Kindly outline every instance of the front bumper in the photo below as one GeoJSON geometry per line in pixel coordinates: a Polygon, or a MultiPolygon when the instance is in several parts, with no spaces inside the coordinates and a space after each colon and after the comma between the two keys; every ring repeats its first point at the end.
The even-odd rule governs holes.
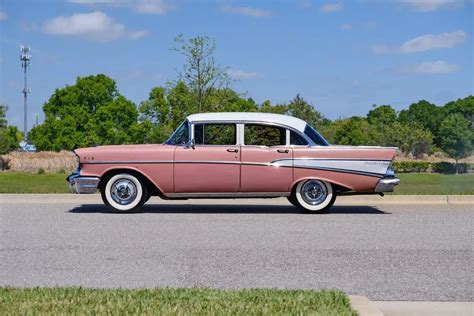
{"type": "Polygon", "coordinates": [[[69,186],[72,192],[78,194],[91,194],[96,192],[100,179],[99,177],[81,176],[79,170],[66,177],[68,182],[69,182],[69,186]]]}
{"type": "Polygon", "coordinates": [[[390,177],[388,178],[384,178],[380,179],[375,188],[375,192],[379,193],[388,192],[393,192],[395,186],[399,184],[400,181],[401,180],[395,177],[390,177]]]}

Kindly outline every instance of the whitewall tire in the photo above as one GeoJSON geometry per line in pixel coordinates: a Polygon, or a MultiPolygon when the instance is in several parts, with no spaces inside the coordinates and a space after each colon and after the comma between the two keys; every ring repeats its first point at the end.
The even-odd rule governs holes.
{"type": "Polygon", "coordinates": [[[294,192],[294,197],[292,200],[296,202],[302,208],[306,211],[310,213],[321,213],[327,211],[333,204],[335,200],[336,196],[335,191],[331,183],[324,181],[316,179],[307,179],[301,181],[298,183],[294,192]]]}
{"type": "Polygon", "coordinates": [[[144,186],[136,176],[126,173],[122,173],[113,176],[106,182],[101,191],[102,198],[105,204],[109,206],[114,212],[131,212],[139,210],[144,203],[147,197],[146,187],[144,186]]]}

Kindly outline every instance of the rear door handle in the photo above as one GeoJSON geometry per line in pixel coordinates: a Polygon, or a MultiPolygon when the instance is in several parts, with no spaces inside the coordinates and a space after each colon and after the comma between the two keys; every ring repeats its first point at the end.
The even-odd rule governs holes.
{"type": "Polygon", "coordinates": [[[228,147],[227,152],[232,152],[236,153],[240,150],[239,149],[233,148],[229,148],[228,147]]]}
{"type": "Polygon", "coordinates": [[[287,149],[278,149],[277,152],[280,153],[289,153],[289,150],[287,149]]]}

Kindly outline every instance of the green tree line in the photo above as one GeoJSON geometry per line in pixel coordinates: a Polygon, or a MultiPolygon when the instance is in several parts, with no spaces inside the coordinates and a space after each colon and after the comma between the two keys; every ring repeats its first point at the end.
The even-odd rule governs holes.
{"type": "Polygon", "coordinates": [[[5,105],[0,104],[0,154],[6,153],[19,148],[19,142],[23,139],[23,135],[16,126],[8,125],[8,122],[6,118],[6,113],[9,108],[5,105]]]}
{"type": "Polygon", "coordinates": [[[456,160],[461,159],[471,154],[473,142],[474,95],[450,102],[443,106],[437,106],[424,100],[409,105],[407,109],[398,112],[389,105],[374,105],[365,117],[357,116],[330,121],[299,95],[285,104],[273,104],[268,100],[259,104],[252,99],[232,89],[233,78],[228,74],[228,69],[217,64],[213,56],[216,44],[207,37],[196,37],[187,40],[178,35],[174,50],[183,56],[184,64],[175,81],[169,82],[164,86],[152,88],[147,99],[136,105],[120,93],[114,80],[103,74],[79,77],[74,85],[64,87],[56,90],[43,107],[45,118],[44,122],[31,130],[29,137],[39,150],[58,150],[106,144],[159,143],[165,141],[176,127],[190,114],[205,112],[264,112],[284,114],[299,117],[315,127],[331,143],[343,145],[377,145],[398,147],[404,152],[416,157],[442,150],[456,160]]]}

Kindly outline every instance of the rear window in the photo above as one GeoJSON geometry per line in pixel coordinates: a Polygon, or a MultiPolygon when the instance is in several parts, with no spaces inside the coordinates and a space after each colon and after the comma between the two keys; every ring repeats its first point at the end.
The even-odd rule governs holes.
{"type": "Polygon", "coordinates": [[[304,134],[310,138],[316,145],[323,146],[328,146],[329,144],[314,128],[309,125],[306,125],[304,132],[304,134]]]}
{"type": "Polygon", "coordinates": [[[261,125],[253,124],[246,124],[244,128],[244,141],[245,145],[268,146],[268,147],[273,146],[286,145],[286,129],[280,127],[274,126],[261,125]]]}

